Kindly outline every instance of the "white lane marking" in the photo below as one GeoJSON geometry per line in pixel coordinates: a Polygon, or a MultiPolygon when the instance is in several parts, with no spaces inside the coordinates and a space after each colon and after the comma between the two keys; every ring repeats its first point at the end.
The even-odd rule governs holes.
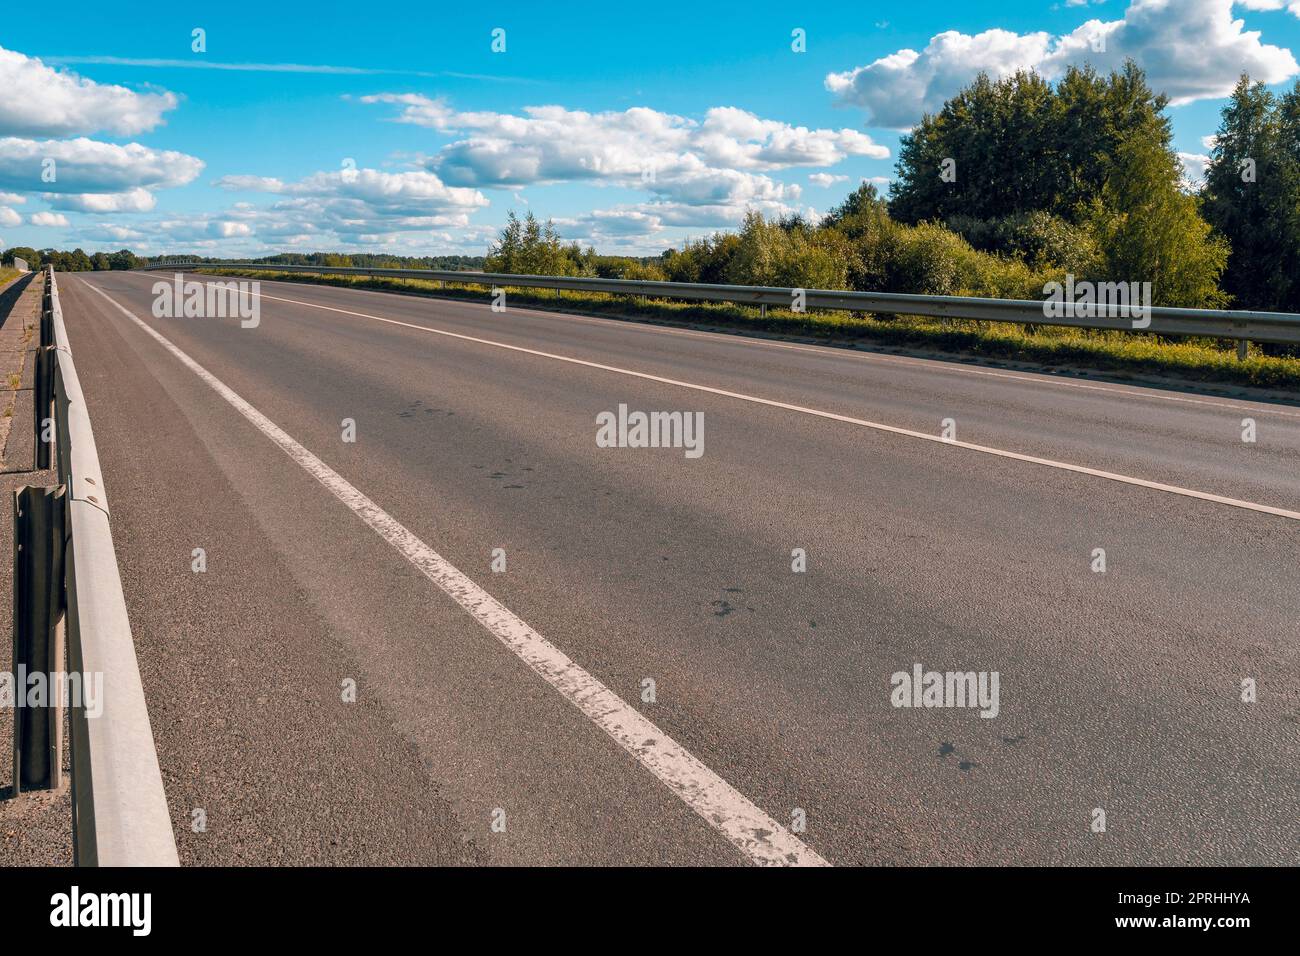
{"type": "Polygon", "coordinates": [[[157,331],[92,284],[85,283],[158,342],[260,430],[524,662],[626,750],[753,862],[762,865],[830,865],[826,861],[598,680],[487,593],[395,519],[157,331]]]}
{"type": "Polygon", "coordinates": [[[360,312],[258,293],[261,298],[357,317],[526,354],[601,370],[812,416],[985,454],[1109,480],[1167,493],[1300,521],[1300,512],[1074,464],[963,441],[946,439],[941,436],[822,410],[585,360],[360,312]]]}
{"type": "MultiPolygon", "coordinates": [[[[967,374],[1001,378],[1033,385],[1062,387],[1119,394],[1137,399],[1154,400],[1227,409],[1237,411],[1300,419],[1300,412],[1285,410],[1265,403],[1251,404],[1211,399],[1169,395],[1150,388],[1069,381],[1046,374],[1033,375],[973,367],[935,359],[911,358],[855,349],[779,342],[757,337],[684,329],[676,329],[652,324],[521,308],[516,311],[540,318],[560,318],[607,328],[613,324],[648,333],[704,338],[717,344],[747,345],[806,352],[829,357],[858,359],[868,363],[903,366],[929,372],[967,374]]],[[[390,296],[396,293],[329,285],[320,287],[378,296],[390,296]]],[[[482,307],[482,304],[463,300],[423,296],[442,303],[482,307]]],[[[264,280],[284,284],[281,280],[264,280]]]]}
{"type": "MultiPolygon", "coordinates": [[[[856,359],[869,363],[901,366],[931,372],[971,374],[1007,379],[1031,385],[1056,386],[1113,393],[1140,399],[1148,399],[1229,409],[1239,411],[1300,418],[1300,412],[1287,411],[1268,405],[1251,405],[1215,400],[1173,396],[1137,386],[1129,387],[1069,381],[1043,374],[1037,376],[989,369],[981,369],[937,360],[915,359],[856,349],[778,342],[757,337],[696,330],[670,328],[653,324],[520,308],[516,310],[537,317],[557,317],[606,328],[615,323],[641,332],[703,338],[715,343],[754,346],[805,352],[827,357],[856,359]]],[[[458,299],[438,299],[442,302],[482,307],[481,304],[458,299]]],[[[392,294],[372,290],[358,289],[353,291],[379,295],[392,294]]]]}

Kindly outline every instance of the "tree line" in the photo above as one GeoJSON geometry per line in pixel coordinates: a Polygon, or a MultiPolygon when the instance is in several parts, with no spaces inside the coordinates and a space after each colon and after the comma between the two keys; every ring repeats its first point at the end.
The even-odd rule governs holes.
{"type": "Polygon", "coordinates": [[[1141,69],[1131,62],[1106,76],[1089,67],[1073,68],[1054,86],[1030,70],[994,82],[983,74],[902,138],[895,182],[887,198],[866,182],[815,224],[797,215],[772,218],[751,211],[737,232],[717,232],[647,260],[608,258],[563,242],[551,224],[511,216],[487,259],[488,271],[596,275],[595,260],[627,277],[696,282],[1038,299],[1045,284],[1071,274],[1078,280],[1152,282],[1154,305],[1300,312],[1300,85],[1280,98],[1243,76],[1224,109],[1203,187],[1190,189],[1173,145],[1166,97],[1151,90],[1141,69]]]}
{"type": "Polygon", "coordinates": [[[128,270],[143,265],[145,261],[126,248],[113,253],[97,252],[88,255],[81,247],[68,252],[48,248],[40,250],[19,246],[6,249],[0,255],[0,263],[6,266],[12,266],[15,257],[23,259],[33,271],[53,263],[55,270],[64,272],[87,271],[128,270]]]}

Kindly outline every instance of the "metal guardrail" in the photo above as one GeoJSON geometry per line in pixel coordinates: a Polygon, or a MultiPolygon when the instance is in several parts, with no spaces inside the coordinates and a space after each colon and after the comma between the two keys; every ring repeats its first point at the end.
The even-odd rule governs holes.
{"type": "MultiPolygon", "coordinates": [[[[49,674],[62,672],[61,643],[66,632],[69,675],[80,675],[83,688],[102,676],[98,714],[86,713],[87,697],[72,701],[69,723],[75,860],[81,866],[177,866],[178,858],[112,540],[104,484],[86,405],[68,343],[53,270],[46,272],[47,293],[41,319],[36,408],[37,447],[56,447],[57,488],[21,488],[15,495],[15,673],[20,659],[49,674]]],[[[15,711],[15,791],[60,785],[62,708],[22,708],[15,711]],[[20,713],[23,727],[34,732],[19,734],[20,713]]]]}
{"type": "MultiPolygon", "coordinates": [[[[195,271],[229,269],[420,279],[491,286],[598,292],[658,298],[670,298],[789,308],[799,292],[807,310],[816,309],[897,314],[1149,333],[1171,336],[1202,336],[1236,340],[1243,345],[1250,341],[1300,345],[1300,314],[1251,311],[1150,307],[1150,325],[1136,328],[1130,315],[1046,314],[1044,301],[829,290],[684,283],[580,277],[530,276],[478,272],[286,265],[252,262],[200,263],[190,261],[149,265],[140,271],[195,271]]],[[[1066,307],[1064,313],[1080,311],[1066,307]]]]}

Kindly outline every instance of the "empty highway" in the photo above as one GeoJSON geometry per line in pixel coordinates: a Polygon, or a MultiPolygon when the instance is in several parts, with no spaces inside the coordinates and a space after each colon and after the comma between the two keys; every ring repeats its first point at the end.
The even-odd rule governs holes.
{"type": "Polygon", "coordinates": [[[536,311],[291,283],[261,282],[257,326],[232,318],[154,318],[154,274],[106,272],[58,277],[65,320],[95,429],[137,652],[182,863],[631,864],[1300,864],[1300,561],[1300,407],[536,311]],[[597,417],[618,411],[681,412],[702,423],[702,450],[601,446],[597,417]],[[893,674],[921,670],[996,675],[996,706],[900,706],[893,674]]]}

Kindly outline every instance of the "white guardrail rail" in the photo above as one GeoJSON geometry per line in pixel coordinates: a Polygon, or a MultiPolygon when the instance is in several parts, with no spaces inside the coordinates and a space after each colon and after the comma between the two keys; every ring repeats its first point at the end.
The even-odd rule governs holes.
{"type": "Polygon", "coordinates": [[[1243,355],[1246,341],[1300,345],[1300,315],[1286,313],[1158,307],[1149,308],[1149,325],[1136,326],[1128,310],[1102,308],[1114,314],[1093,315],[1081,305],[1072,309],[1066,301],[1060,315],[1049,315],[1044,301],[747,286],[575,277],[538,276],[456,271],[285,265],[262,262],[202,263],[187,261],[149,265],[141,271],[196,271],[235,270],[420,279],[487,286],[565,290],[731,303],[765,307],[790,308],[799,292],[806,308],[882,314],[898,314],[1150,333],[1169,336],[1201,336],[1237,340],[1243,355]]]}
{"type": "MultiPolygon", "coordinates": [[[[66,637],[74,852],[78,866],[177,866],[178,858],[110,530],[108,504],[89,416],[69,346],[53,270],[46,271],[35,397],[37,468],[50,467],[51,448],[56,450],[57,487],[27,487],[15,492],[14,661],[32,671],[62,675],[62,645],[66,637]]],[[[57,788],[61,784],[63,701],[58,694],[44,707],[15,708],[14,791],[57,788]]]]}

